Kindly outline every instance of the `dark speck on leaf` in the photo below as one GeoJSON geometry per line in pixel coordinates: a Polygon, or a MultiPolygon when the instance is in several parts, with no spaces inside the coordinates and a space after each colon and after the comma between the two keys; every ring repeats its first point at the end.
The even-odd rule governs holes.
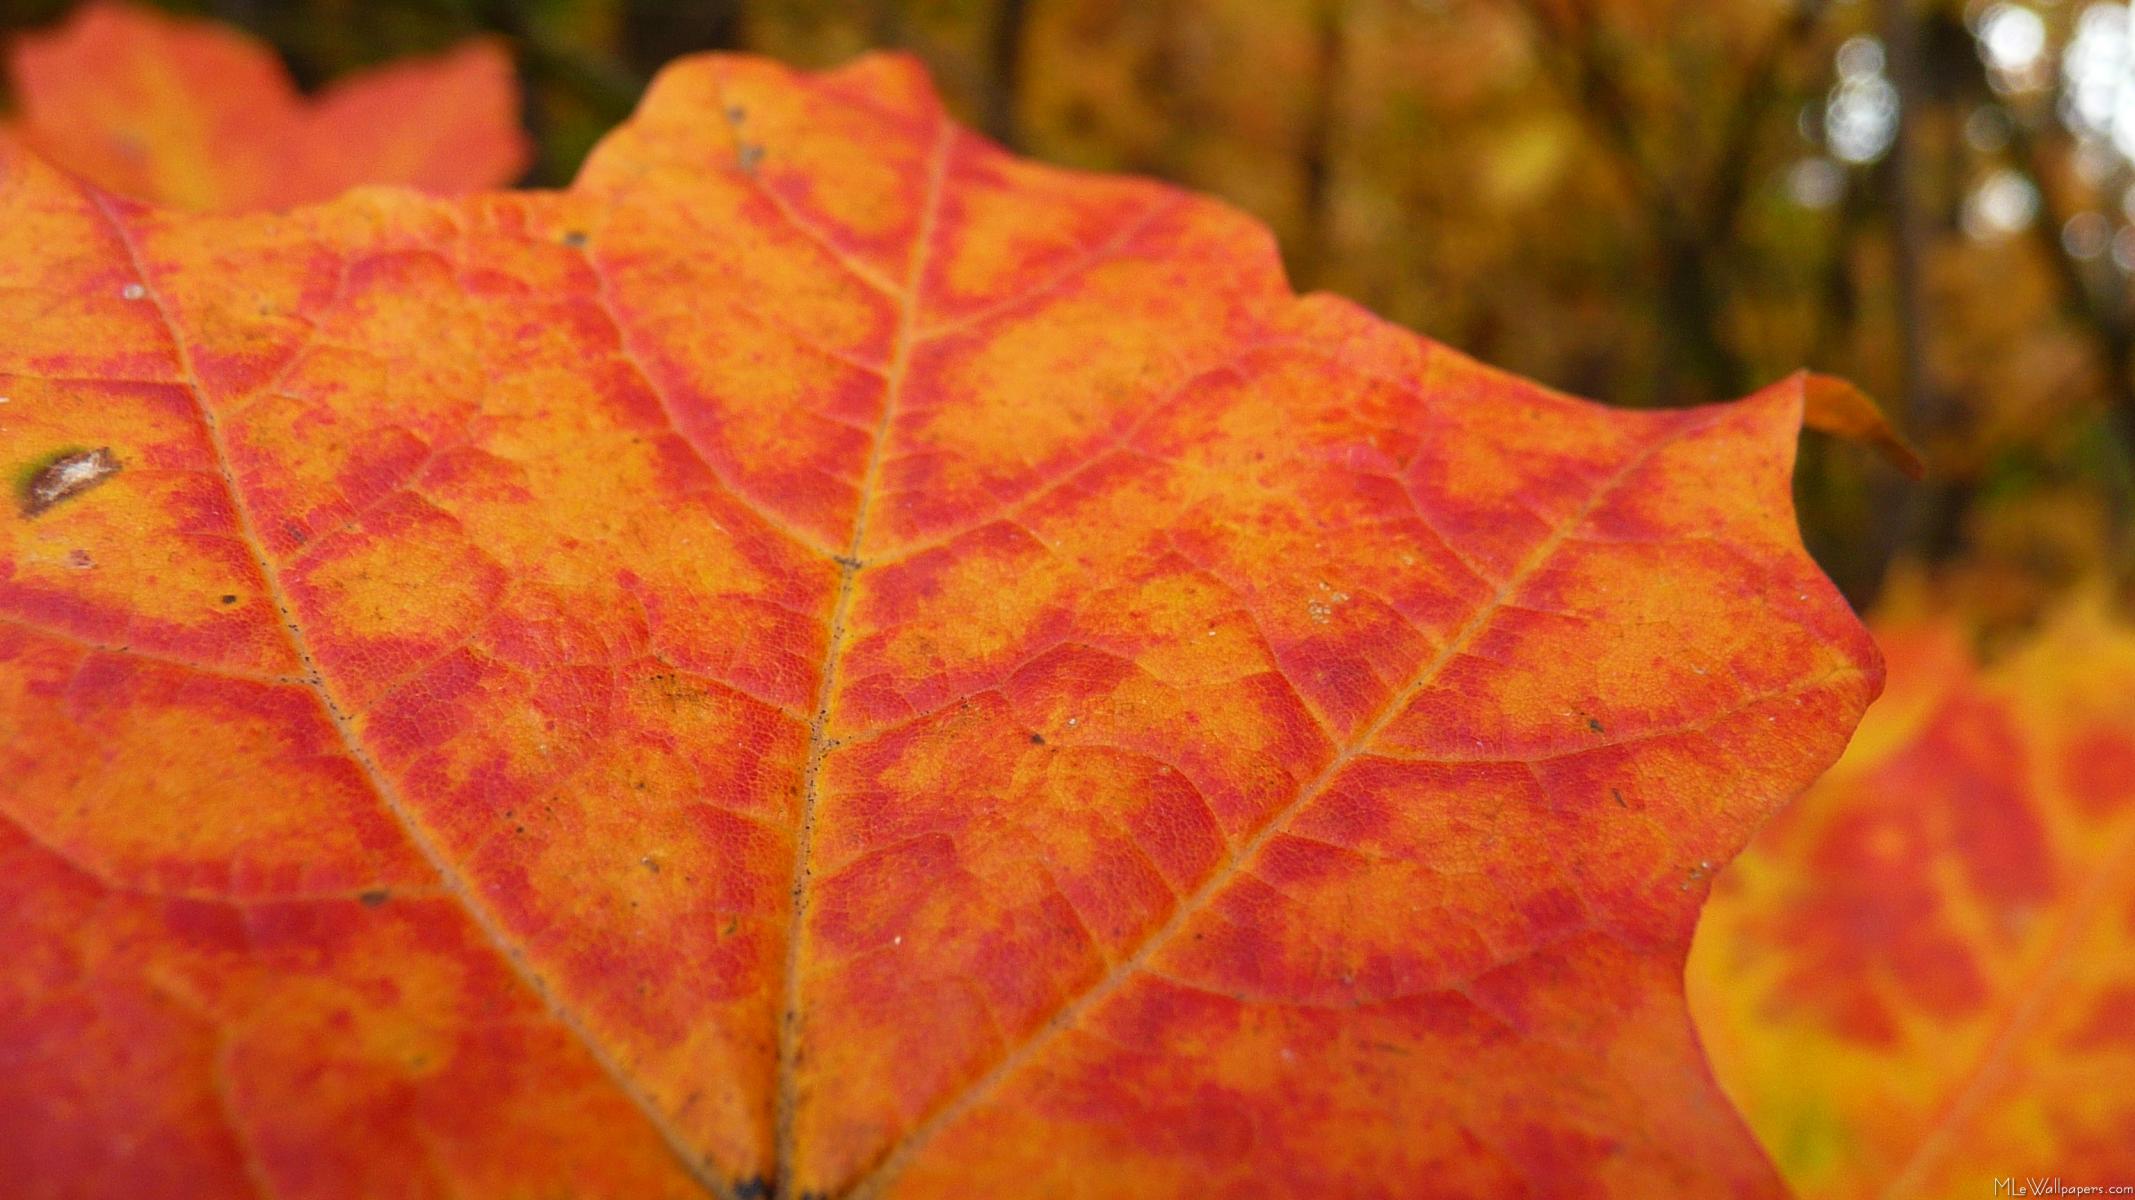
{"type": "Polygon", "coordinates": [[[383,905],[390,899],[390,892],[385,889],[371,889],[359,893],[358,899],[364,906],[375,908],[383,905]]]}
{"type": "Polygon", "coordinates": [[[768,1180],[760,1176],[743,1180],[736,1184],[732,1192],[737,1200],[769,1200],[773,1193],[772,1187],[768,1180]]]}
{"type": "Polygon", "coordinates": [[[239,597],[234,594],[226,594],[220,597],[221,603],[225,605],[233,605],[238,602],[239,597]]]}
{"type": "Polygon", "coordinates": [[[1587,723],[1590,730],[1596,733],[1605,733],[1604,725],[1598,720],[1590,717],[1587,723]]]}
{"type": "Polygon", "coordinates": [[[1030,736],[1030,741],[1032,744],[1041,745],[1045,744],[1045,740],[1042,734],[1033,732],[1030,736]]]}
{"type": "Polygon", "coordinates": [[[26,517],[35,517],[61,502],[83,493],[118,472],[121,466],[109,447],[92,450],[81,450],[62,453],[46,462],[25,481],[22,488],[22,511],[26,517]]]}
{"type": "Polygon", "coordinates": [[[742,143],[737,149],[737,161],[741,171],[754,173],[765,156],[764,146],[756,143],[742,143]]]}
{"type": "Polygon", "coordinates": [[[572,248],[582,248],[587,245],[589,239],[585,232],[577,230],[572,230],[564,233],[561,239],[565,245],[572,248]]]}

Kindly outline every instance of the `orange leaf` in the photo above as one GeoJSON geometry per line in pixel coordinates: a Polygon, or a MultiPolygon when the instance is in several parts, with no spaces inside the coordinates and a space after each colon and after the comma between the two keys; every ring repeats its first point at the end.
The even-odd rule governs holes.
{"type": "Polygon", "coordinates": [[[1615,412],[1495,372],[1327,297],[1293,297],[1265,232],[1226,208],[1157,186],[1022,163],[951,124],[913,63],[880,57],[813,78],[744,58],[676,65],[568,191],[441,201],[377,190],[273,219],[200,219],[117,203],[16,156],[6,167],[0,376],[9,468],[62,495],[0,515],[0,879],[2,1120],[0,1171],[48,1196],[94,1181],[117,1192],[380,1194],[417,1171],[440,1194],[802,1196],[1579,1194],[1772,1196],[1778,1181],[1707,1075],[1681,998],[1681,965],[1708,873],[1834,757],[1881,681],[1873,644],[1798,544],[1789,481],[1805,395],[1797,378],[1731,406],[1615,412]]]}
{"type": "Polygon", "coordinates": [[[506,185],[525,168],[530,148],[517,123],[518,97],[509,56],[493,42],[471,42],[438,59],[397,64],[348,77],[311,101],[299,95],[271,50],[235,30],[103,0],[80,8],[65,26],[47,35],[24,37],[9,49],[9,69],[21,111],[14,132],[46,157],[107,190],[149,201],[198,211],[230,212],[283,207],[323,200],[363,183],[406,184],[444,195],[506,185]]]}
{"type": "Polygon", "coordinates": [[[1803,1197],[1923,1198],[1993,1193],[1993,1180],[2057,1177],[2070,1186],[2135,1182],[2135,962],[2126,951],[2135,926],[2135,631],[2110,624],[2097,604],[2071,611],[2017,656],[1981,672],[1957,623],[1944,617],[1884,621],[1893,684],[1838,767],[1754,841],[1715,888],[1688,971],[1693,1010],[1722,1081],[1803,1197]]]}

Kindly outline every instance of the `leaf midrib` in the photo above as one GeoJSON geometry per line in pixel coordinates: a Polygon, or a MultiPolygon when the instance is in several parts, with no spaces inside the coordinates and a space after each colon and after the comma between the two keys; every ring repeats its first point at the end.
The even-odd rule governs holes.
{"type": "Polygon", "coordinates": [[[798,1163],[796,1136],[800,1058],[802,945],[810,898],[812,844],[822,765],[837,743],[830,736],[830,713],[865,541],[872,500],[879,489],[886,448],[898,410],[919,323],[921,288],[932,250],[954,127],[944,114],[936,114],[937,130],[929,161],[926,191],[908,261],[891,356],[885,373],[882,405],[858,491],[851,535],[844,554],[835,560],[840,570],[805,756],[790,889],[791,908],[781,992],[774,1119],[773,1187],[776,1200],[791,1200],[798,1163]]]}

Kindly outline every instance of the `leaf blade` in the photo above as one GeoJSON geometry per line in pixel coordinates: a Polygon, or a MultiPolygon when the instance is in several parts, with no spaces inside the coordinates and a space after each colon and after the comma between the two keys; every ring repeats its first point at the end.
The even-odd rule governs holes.
{"type": "Polygon", "coordinates": [[[6,164],[19,334],[0,350],[26,443],[111,444],[128,470],[44,516],[6,518],[0,606],[18,629],[6,712],[34,712],[99,645],[200,662],[280,716],[270,730],[203,682],[152,689],[99,664],[78,714],[126,764],[167,756],[161,775],[0,741],[31,787],[8,815],[128,887],[187,886],[223,922],[262,902],[296,913],[286,955],[200,949],[145,914],[123,936],[77,915],[38,934],[136,976],[185,976],[202,1023],[232,1044],[217,1107],[270,1179],[301,1174],[336,1118],[405,1156],[424,1153],[413,1111],[494,1117],[472,1147],[539,1129],[554,1154],[456,1153],[436,1170],[471,1191],[561,1179],[590,1194],[673,1191],[692,1173],[733,1191],[1186,1188],[1224,1171],[1307,1190],[1369,1191],[1396,1173],[1509,1186],[1530,1159],[1598,1192],[1770,1191],[1769,1169],[1710,1086],[1673,984],[1708,866],[1829,760],[1879,683],[1873,649],[1796,538],[1787,484],[1805,396],[1797,379],[1735,405],[1675,414],[1615,413],[1503,376],[1325,298],[1292,298],[1264,233],[1225,209],[1156,188],[1026,165],[955,132],[910,64],[880,58],[810,79],[744,59],[677,66],[570,192],[441,201],[377,190],[266,222],[123,210],[131,253],[27,158],[6,164]],[[422,905],[429,944],[335,954],[303,922],[385,930],[422,905]],[[347,1090],[288,1100],[308,1054],[420,1040],[450,1051],[335,1058],[347,1090]],[[399,835],[356,785],[359,747],[403,800],[399,835]],[[259,795],[310,834],[244,842],[259,795]],[[1211,1075],[1158,1048],[1199,1038],[1222,1050],[1211,1075]],[[940,246],[916,247],[939,170],[940,246]],[[221,429],[219,447],[185,417],[188,393],[221,429]],[[169,712],[229,736],[174,740],[169,712]],[[325,707],[269,681],[316,676],[325,707]],[[194,828],[145,838],[178,809],[194,828]],[[1490,1055],[1490,1082],[1456,1073],[1490,1055]]]}

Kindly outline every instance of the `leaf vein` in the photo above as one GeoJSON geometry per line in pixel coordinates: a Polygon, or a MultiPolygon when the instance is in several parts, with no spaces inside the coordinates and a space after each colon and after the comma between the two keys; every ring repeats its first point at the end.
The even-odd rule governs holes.
{"type": "Polygon", "coordinates": [[[1526,581],[1554,558],[1568,536],[1642,467],[1669,445],[1718,421],[1716,416],[1695,422],[1675,422],[1596,486],[1581,506],[1555,527],[1443,648],[1421,668],[1418,674],[1289,802],[1219,864],[1162,926],[1093,985],[1069,1000],[1013,1052],[939,1106],[891,1148],[846,1193],[848,1200],[870,1200],[884,1191],[909,1162],[938,1132],[976,1105],[1054,1039],[1123,986],[1184,928],[1187,921],[1249,867],[1264,845],[1335,781],[1486,627],[1526,581]]]}
{"type": "Polygon", "coordinates": [[[449,865],[440,848],[369,753],[320,674],[291,602],[267,555],[249,506],[238,486],[226,443],[199,381],[186,340],[150,276],[132,230],[101,194],[81,184],[88,206],[98,213],[117,239],[131,271],[160,320],[185,389],[192,398],[228,494],[239,529],[293,652],[308,673],[305,682],[345,750],[383,805],[508,967],[627,1097],[661,1137],[682,1168],[707,1191],[717,1194],[722,1190],[667,1118],[591,1033],[582,1020],[542,983],[520,947],[509,939],[493,914],[477,899],[467,879],[449,865]]]}

